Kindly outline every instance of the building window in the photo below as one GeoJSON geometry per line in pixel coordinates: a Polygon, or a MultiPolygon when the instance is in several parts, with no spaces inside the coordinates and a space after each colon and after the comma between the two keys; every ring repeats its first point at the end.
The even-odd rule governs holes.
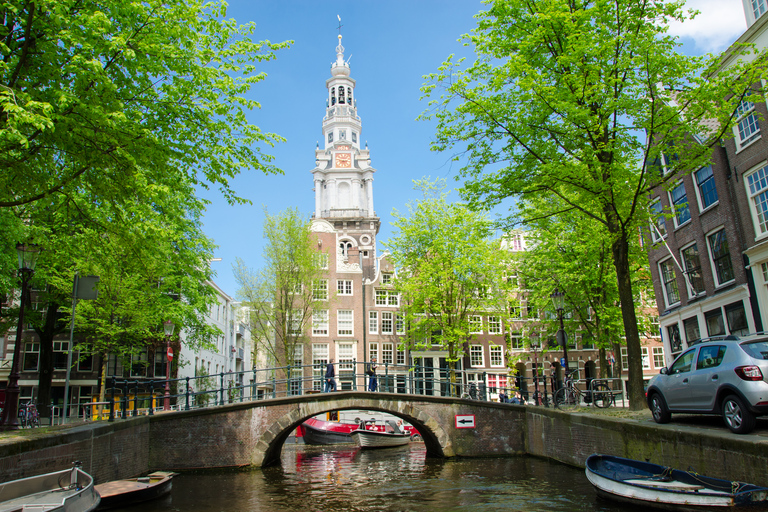
{"type": "Polygon", "coordinates": [[[489,346],[490,363],[491,367],[504,367],[503,354],[503,347],[496,345],[498,346],[489,346]]]}
{"type": "Polygon", "coordinates": [[[470,365],[473,367],[483,367],[483,345],[470,345],[470,365]]]}
{"type": "Polygon", "coordinates": [[[725,328],[721,309],[717,307],[717,309],[705,312],[705,321],[707,326],[708,336],[712,336],[725,335],[725,328]]]}
{"type": "Polygon", "coordinates": [[[768,165],[748,175],[745,180],[748,188],[748,193],[754,221],[758,235],[765,234],[768,230],[768,165]]]}
{"type": "Polygon", "coordinates": [[[757,115],[754,112],[755,103],[745,100],[740,103],[736,110],[735,115],[737,120],[737,124],[735,128],[737,137],[738,148],[742,148],[757,138],[760,132],[757,115]]]}
{"type": "Polygon", "coordinates": [[[301,309],[297,309],[290,310],[290,315],[288,319],[289,331],[290,336],[300,336],[302,333],[302,318],[303,314],[301,309]]]}
{"type": "Polygon", "coordinates": [[[713,267],[714,268],[717,285],[722,285],[734,279],[733,269],[725,230],[721,229],[720,231],[708,236],[709,245],[713,267]]]}
{"type": "Polygon", "coordinates": [[[406,352],[403,350],[398,349],[396,352],[397,361],[395,362],[399,365],[404,365],[406,360],[406,352]]]}
{"type": "Polygon", "coordinates": [[[93,355],[89,354],[84,354],[80,351],[77,355],[77,365],[78,371],[83,372],[89,372],[93,371],[93,355]]]}
{"type": "Polygon", "coordinates": [[[667,307],[669,307],[680,302],[679,292],[674,270],[674,261],[670,258],[658,264],[659,268],[661,280],[667,307]]]}
{"type": "Polygon", "coordinates": [[[663,209],[660,198],[656,198],[650,205],[650,211],[652,223],[651,228],[651,238],[654,243],[660,241],[667,234],[665,217],[663,213],[663,209]]]}
{"type": "Polygon", "coordinates": [[[739,335],[749,334],[749,328],[744,306],[742,301],[739,301],[725,306],[726,317],[730,334],[739,335]]]}
{"type": "Polygon", "coordinates": [[[718,196],[713,173],[711,165],[702,168],[694,173],[695,179],[697,185],[701,207],[701,211],[707,209],[718,201],[718,196]]]}
{"type": "Polygon", "coordinates": [[[328,300],[328,279],[318,279],[313,281],[313,300],[328,300]]]}
{"type": "Polygon", "coordinates": [[[329,265],[329,255],[326,253],[315,253],[315,264],[317,268],[324,269],[328,269],[329,265]]]}
{"type": "Polygon", "coordinates": [[[391,290],[375,289],[375,304],[378,306],[390,306],[399,307],[399,294],[391,290]]]}
{"type": "Polygon", "coordinates": [[[627,348],[622,346],[620,350],[622,370],[627,370],[629,369],[628,364],[628,357],[627,348]]]}
{"type": "MultiPolygon", "coordinates": [[[[24,345],[25,348],[24,352],[23,367],[23,371],[37,371],[39,363],[40,343],[36,342],[26,342],[24,345]]],[[[121,373],[122,376],[122,370],[121,373]]]]}
{"type": "Polygon", "coordinates": [[[392,283],[393,274],[391,273],[382,273],[382,284],[385,285],[391,285],[392,283]]]}
{"type": "Polygon", "coordinates": [[[525,346],[524,343],[523,338],[520,332],[512,332],[509,336],[509,344],[510,350],[519,351],[525,350],[525,346]]]}
{"type": "Polygon", "coordinates": [[[671,190],[670,195],[670,202],[674,210],[675,216],[675,222],[676,226],[680,226],[690,220],[691,216],[685,187],[682,181],[676,187],[671,190]]]}
{"type": "Polygon", "coordinates": [[[661,368],[665,366],[665,362],[664,358],[663,347],[652,347],[653,363],[655,368],[661,368]]]}
{"type": "Polygon", "coordinates": [[[378,334],[378,311],[369,311],[369,334],[378,334]]]}
{"type": "Polygon", "coordinates": [[[681,251],[683,263],[689,284],[692,290],[688,290],[689,296],[695,296],[704,292],[705,290],[701,270],[701,266],[697,244],[695,243],[681,251]]]}
{"type": "Polygon", "coordinates": [[[378,360],[379,359],[378,348],[378,343],[374,342],[373,342],[369,344],[369,361],[370,361],[375,358],[378,360]]]}
{"type": "Polygon", "coordinates": [[[488,334],[502,334],[502,322],[500,316],[488,316],[488,334]]]}
{"type": "Polygon", "coordinates": [[[329,359],[329,346],[326,342],[322,344],[312,344],[313,385],[313,390],[318,391],[323,390],[324,376],[329,359]]]}
{"type": "Polygon", "coordinates": [[[680,335],[679,325],[676,323],[671,325],[667,326],[667,332],[669,340],[671,350],[673,354],[680,352],[682,349],[682,343],[680,335]]]}
{"type": "Polygon", "coordinates": [[[346,342],[347,343],[337,343],[338,367],[338,378],[343,380],[341,388],[344,390],[351,390],[351,378],[354,373],[355,344],[346,342]]]}
{"type": "Polygon", "coordinates": [[[353,295],[352,286],[352,280],[337,280],[337,289],[338,295],[345,295],[349,296],[353,295]]]}
{"type": "Polygon", "coordinates": [[[393,334],[393,312],[382,312],[381,328],[382,334],[393,334]]]}
{"type": "Polygon", "coordinates": [[[395,330],[396,334],[401,335],[405,334],[405,328],[404,326],[405,324],[403,315],[399,314],[395,314],[395,330]]]}
{"type": "Polygon", "coordinates": [[[392,343],[382,343],[382,356],[381,363],[386,364],[393,364],[394,347],[392,343]]]}
{"type": "Polygon", "coordinates": [[[522,310],[521,306],[517,302],[510,304],[509,309],[509,315],[512,320],[523,320],[522,310]]]}
{"type": "Polygon", "coordinates": [[[66,370],[68,357],[69,345],[69,341],[53,341],[53,361],[55,370],[66,370]]]}
{"type": "Polygon", "coordinates": [[[353,310],[339,310],[337,313],[337,331],[339,336],[353,336],[353,310]]]}
{"type": "Polygon", "coordinates": [[[763,14],[766,12],[766,0],[751,0],[751,4],[754,17],[755,21],[763,14]]]}
{"type": "Polygon", "coordinates": [[[469,317],[469,326],[471,334],[483,334],[482,323],[482,316],[478,315],[473,315],[469,317]]]}
{"type": "Polygon", "coordinates": [[[648,347],[641,347],[641,353],[642,367],[645,371],[651,369],[650,362],[648,347]]]}
{"type": "Polygon", "coordinates": [[[686,343],[690,346],[701,338],[699,325],[698,318],[695,316],[683,320],[684,330],[686,339],[686,343]]]}
{"type": "Polygon", "coordinates": [[[312,315],[313,329],[312,331],[313,335],[323,336],[327,336],[329,332],[329,310],[315,310],[312,315]]]}

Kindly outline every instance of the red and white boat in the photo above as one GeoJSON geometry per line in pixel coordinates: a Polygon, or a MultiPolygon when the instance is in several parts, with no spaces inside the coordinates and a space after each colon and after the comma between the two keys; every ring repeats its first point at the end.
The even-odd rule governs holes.
{"type": "Polygon", "coordinates": [[[322,445],[354,443],[349,434],[358,427],[358,423],[347,423],[323,420],[313,417],[305,421],[298,429],[297,435],[303,438],[305,444],[312,445],[322,445]]]}
{"type": "Polygon", "coordinates": [[[361,448],[380,448],[402,446],[408,444],[411,440],[411,434],[400,428],[398,424],[392,420],[386,420],[386,426],[383,430],[378,428],[374,424],[373,428],[367,426],[362,422],[357,430],[352,431],[350,435],[361,448]]]}

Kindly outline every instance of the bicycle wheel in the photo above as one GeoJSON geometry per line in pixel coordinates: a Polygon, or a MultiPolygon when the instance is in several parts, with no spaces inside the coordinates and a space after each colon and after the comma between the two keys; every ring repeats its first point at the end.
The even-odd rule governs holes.
{"type": "Polygon", "coordinates": [[[595,385],[592,391],[593,403],[596,406],[600,408],[606,408],[610,406],[612,402],[613,397],[611,391],[607,385],[603,383],[600,383],[595,385]]]}
{"type": "Polygon", "coordinates": [[[560,389],[555,393],[554,400],[555,407],[564,410],[573,410],[579,406],[580,398],[578,393],[571,389],[565,387],[560,389]]]}

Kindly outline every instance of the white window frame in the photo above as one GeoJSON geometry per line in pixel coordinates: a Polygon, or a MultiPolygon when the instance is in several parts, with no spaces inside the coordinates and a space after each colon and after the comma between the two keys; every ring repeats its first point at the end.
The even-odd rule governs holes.
{"type": "Polygon", "coordinates": [[[354,310],[337,310],[337,335],[341,337],[349,337],[354,336],[354,310]]]}
{"type": "Polygon", "coordinates": [[[470,345],[470,366],[474,368],[480,367],[484,367],[484,354],[483,345],[475,344],[470,345]]]}
{"type": "Polygon", "coordinates": [[[735,280],[736,275],[734,266],[730,256],[732,248],[726,232],[724,226],[720,226],[720,227],[711,231],[706,234],[706,240],[708,255],[714,281],[717,288],[730,284],[735,280]],[[722,231],[724,233],[726,242],[728,245],[728,251],[726,251],[727,257],[731,265],[731,271],[732,275],[731,279],[721,282],[718,277],[717,266],[713,254],[710,239],[722,231]]]}
{"type": "Polygon", "coordinates": [[[715,181],[715,177],[714,170],[711,164],[700,168],[692,173],[692,177],[694,184],[700,213],[716,206],[719,202],[719,195],[715,181]],[[702,185],[711,182],[714,187],[714,190],[716,198],[711,204],[707,205],[705,203],[704,194],[702,190],[702,185]],[[709,177],[702,182],[699,182],[699,174],[706,169],[709,169],[711,173],[709,177]]]}
{"type": "Polygon", "coordinates": [[[399,307],[400,303],[400,297],[398,293],[394,291],[386,289],[376,289],[374,294],[375,298],[374,302],[376,306],[383,307],[399,307]]]}
{"type": "Polygon", "coordinates": [[[674,188],[673,188],[668,193],[668,197],[671,210],[672,209],[674,224],[676,229],[690,222],[692,217],[691,213],[690,204],[687,195],[687,190],[683,181],[681,179],[674,188]],[[673,193],[682,187],[684,194],[678,204],[676,203],[673,197],[673,193]],[[681,212],[686,211],[687,209],[687,219],[681,220],[681,212]],[[685,206],[683,207],[683,202],[685,206]]]}
{"type": "Polygon", "coordinates": [[[481,315],[471,315],[469,318],[469,326],[470,334],[483,334],[483,324],[481,315]]]}
{"type": "Polygon", "coordinates": [[[337,279],[337,294],[343,296],[353,296],[353,281],[345,279],[337,279]]]}
{"type": "Polygon", "coordinates": [[[623,370],[627,370],[629,369],[628,362],[628,357],[627,348],[625,347],[620,347],[620,356],[622,368],[623,370]]]}
{"type": "Polygon", "coordinates": [[[329,359],[329,343],[312,343],[313,385],[313,389],[317,391],[323,389],[324,380],[324,376],[329,359]]]}
{"type": "Polygon", "coordinates": [[[289,334],[293,336],[299,336],[303,333],[302,324],[302,310],[298,309],[292,309],[290,313],[290,317],[287,319],[289,323],[288,330],[289,334]]]}
{"type": "Polygon", "coordinates": [[[323,310],[314,310],[312,317],[312,332],[313,336],[329,336],[329,310],[325,309],[323,310]]]}
{"type": "Polygon", "coordinates": [[[395,316],[395,333],[399,335],[404,335],[405,333],[405,323],[404,316],[401,314],[396,313],[395,316]]]}
{"type": "Polygon", "coordinates": [[[324,269],[329,269],[329,257],[328,253],[322,252],[323,253],[318,253],[314,256],[316,257],[315,262],[317,268],[324,269]]]}
{"type": "Polygon", "coordinates": [[[488,316],[488,334],[497,335],[503,334],[503,327],[502,320],[500,316],[490,315],[492,316],[488,316]]]}
{"type": "Polygon", "coordinates": [[[367,360],[372,361],[375,357],[378,361],[379,357],[379,349],[378,342],[370,342],[369,345],[369,359],[367,360]]]}
{"type": "Polygon", "coordinates": [[[751,0],[751,5],[752,11],[751,13],[753,17],[753,23],[763,15],[766,11],[766,0],[751,0]]]}
{"type": "Polygon", "coordinates": [[[381,281],[383,285],[387,286],[392,284],[393,274],[394,273],[388,272],[384,272],[386,273],[382,273],[382,277],[381,281]]]}
{"type": "Polygon", "coordinates": [[[382,335],[386,334],[390,335],[394,333],[394,313],[390,311],[381,311],[381,333],[382,335]]]}
{"type": "Polygon", "coordinates": [[[394,344],[390,342],[385,342],[387,343],[382,343],[381,364],[394,364],[394,352],[395,348],[394,344]]]}
{"type": "Polygon", "coordinates": [[[663,346],[656,346],[652,348],[653,363],[655,368],[661,368],[665,366],[665,360],[664,355],[663,346]]]}
{"type": "Polygon", "coordinates": [[[524,338],[521,332],[512,332],[509,336],[509,347],[511,351],[525,351],[526,349],[525,345],[524,338]]]}
{"type": "Polygon", "coordinates": [[[378,319],[378,311],[369,311],[368,324],[368,330],[369,334],[378,334],[378,328],[379,324],[378,319]]]}
{"type": "Polygon", "coordinates": [[[674,261],[671,257],[660,261],[658,264],[659,278],[665,302],[668,308],[680,303],[680,294],[677,282],[676,272],[675,270],[674,261]],[[669,297],[669,291],[667,287],[667,283],[671,283],[674,287],[674,291],[676,292],[677,296],[673,302],[672,297],[669,297]],[[668,264],[672,273],[672,279],[667,282],[663,268],[668,264]]]}
{"type": "Polygon", "coordinates": [[[665,217],[660,197],[658,197],[651,201],[649,211],[652,217],[651,220],[651,225],[650,229],[652,242],[655,243],[660,241],[667,237],[666,217],[665,217]],[[655,205],[658,205],[658,212],[656,212],[655,205]],[[660,238],[656,228],[661,234],[660,238]]]}
{"type": "Polygon", "coordinates": [[[328,279],[317,279],[313,281],[313,299],[320,301],[328,301],[328,279]]]}
{"type": "Polygon", "coordinates": [[[489,345],[490,366],[497,368],[504,367],[504,354],[503,347],[499,345],[489,345]]]}
{"type": "Polygon", "coordinates": [[[756,235],[755,240],[768,236],[768,166],[763,163],[746,173],[743,180],[747,195],[753,224],[756,235]]]}
{"type": "Polygon", "coordinates": [[[641,347],[641,354],[642,368],[645,370],[650,370],[651,368],[648,347],[641,347]]]}
{"type": "Polygon", "coordinates": [[[755,103],[745,99],[740,103],[735,112],[735,116],[736,122],[733,128],[737,147],[737,152],[743,149],[761,138],[759,122],[758,118],[755,112],[755,103]]]}

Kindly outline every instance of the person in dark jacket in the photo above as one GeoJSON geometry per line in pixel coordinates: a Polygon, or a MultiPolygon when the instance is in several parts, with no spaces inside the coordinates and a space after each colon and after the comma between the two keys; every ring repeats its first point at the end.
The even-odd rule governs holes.
{"type": "Polygon", "coordinates": [[[330,359],[326,369],[325,376],[325,381],[324,392],[337,391],[336,385],[335,378],[335,371],[333,363],[333,359],[330,359]]]}
{"type": "Polygon", "coordinates": [[[369,377],[368,391],[375,392],[377,388],[376,365],[376,359],[374,356],[368,366],[366,373],[369,377]]]}

